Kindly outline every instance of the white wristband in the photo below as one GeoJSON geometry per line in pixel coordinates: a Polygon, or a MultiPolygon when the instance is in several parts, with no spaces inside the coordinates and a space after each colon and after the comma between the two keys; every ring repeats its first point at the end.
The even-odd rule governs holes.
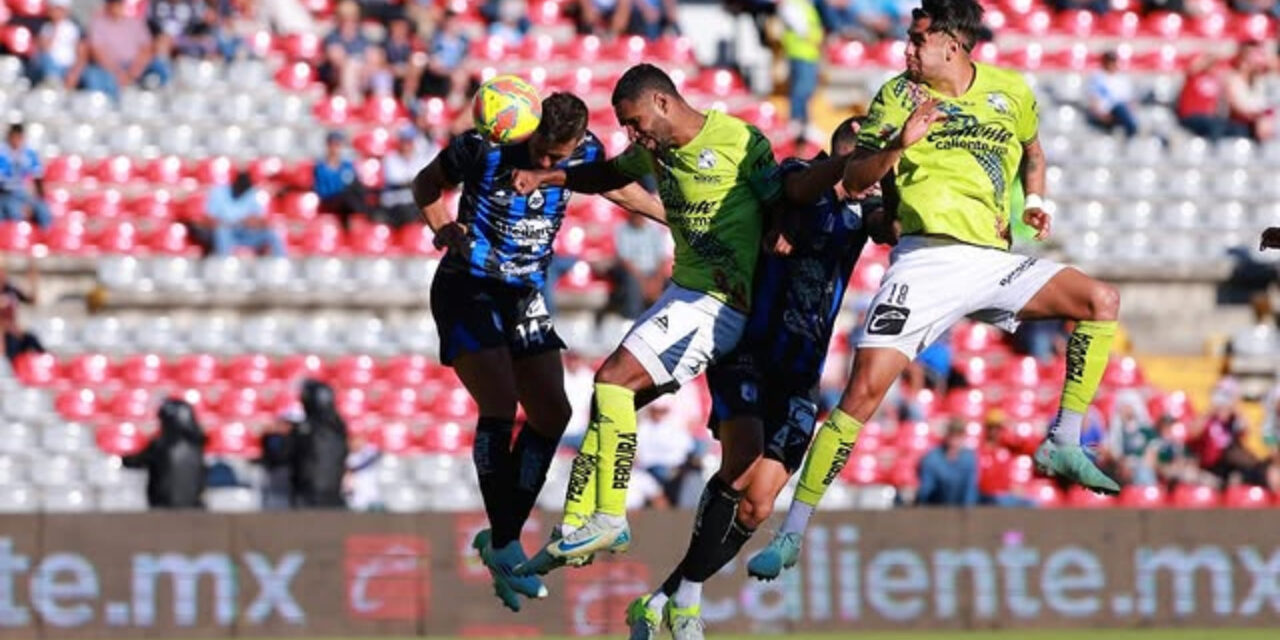
{"type": "Polygon", "coordinates": [[[1038,194],[1029,194],[1025,196],[1024,205],[1024,210],[1031,209],[1045,209],[1045,200],[1038,194]]]}

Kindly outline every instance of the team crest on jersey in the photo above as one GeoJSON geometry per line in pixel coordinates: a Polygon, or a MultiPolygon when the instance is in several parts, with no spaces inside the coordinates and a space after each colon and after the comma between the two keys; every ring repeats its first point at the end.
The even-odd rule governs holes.
{"type": "Polygon", "coordinates": [[[716,165],[717,160],[714,151],[710,149],[703,149],[699,154],[697,162],[697,166],[699,170],[708,170],[713,169],[716,165]]]}
{"type": "Polygon", "coordinates": [[[840,208],[845,229],[856,231],[862,227],[863,214],[861,203],[857,202],[844,203],[840,208]]]}
{"type": "Polygon", "coordinates": [[[537,209],[541,209],[545,203],[545,199],[541,192],[542,191],[534,190],[528,197],[527,202],[530,208],[537,209]]]}
{"type": "Polygon", "coordinates": [[[1008,114],[1010,111],[1010,106],[1004,94],[996,92],[992,92],[987,95],[987,102],[990,107],[997,112],[1003,114],[1008,114]]]}

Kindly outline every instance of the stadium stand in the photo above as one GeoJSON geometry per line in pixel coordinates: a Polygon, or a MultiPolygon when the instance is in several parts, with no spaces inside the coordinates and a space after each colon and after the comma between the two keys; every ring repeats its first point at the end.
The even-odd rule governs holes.
{"type": "MultiPolygon", "coordinates": [[[[384,451],[376,475],[387,510],[471,510],[479,504],[467,448],[476,411],[452,374],[435,361],[437,341],[425,294],[439,256],[420,224],[396,228],[359,220],[345,229],[322,209],[312,187],[312,170],[329,130],[345,130],[357,155],[360,181],[371,190],[381,185],[381,160],[399,127],[412,122],[437,133],[457,126],[458,107],[442,96],[407,105],[388,95],[357,102],[326,93],[320,82],[323,32],[279,34],[262,25],[247,32],[242,54],[230,62],[177,58],[169,86],[154,90],[126,86],[117,104],[103,94],[32,84],[24,72],[36,53],[44,2],[10,0],[0,8],[0,110],[26,125],[26,141],[42,156],[53,224],[43,229],[27,221],[0,221],[0,251],[39,260],[41,270],[63,275],[68,296],[90,296],[92,315],[66,304],[40,309],[26,322],[50,353],[24,353],[0,371],[0,512],[132,511],[145,508],[142,483],[119,459],[145,445],[159,400],[174,393],[193,403],[210,435],[209,454],[232,461],[250,477],[261,428],[294,403],[297,380],[304,376],[323,378],[339,389],[338,405],[354,433],[384,451]],[[210,187],[228,183],[237,167],[246,167],[260,186],[268,224],[284,236],[288,257],[205,256],[193,230],[209,223],[202,204],[210,187]]],[[[1054,11],[1036,0],[990,2],[986,22],[999,35],[978,48],[979,59],[1026,69],[1041,96],[1041,136],[1052,163],[1048,186],[1058,205],[1056,224],[1067,257],[1084,265],[1149,270],[1228,269],[1228,251],[1250,246],[1259,228],[1280,225],[1280,143],[1239,138],[1210,141],[1185,131],[1171,110],[1186,70],[1200,55],[1232,53],[1236,41],[1274,39],[1277,21],[1270,16],[1233,14],[1219,0],[1194,1],[1195,13],[1141,12],[1133,0],[1112,2],[1112,12],[1054,11]],[[1126,139],[1091,128],[1082,109],[1089,74],[1112,49],[1139,96],[1140,135],[1126,139]]],[[[919,416],[871,423],[825,508],[885,508],[914,487],[917,460],[940,439],[942,423],[959,418],[975,448],[982,440],[984,417],[997,408],[1009,419],[1000,454],[985,471],[1043,507],[1271,505],[1274,497],[1263,487],[1130,486],[1115,500],[1057,486],[1032,474],[1029,455],[1052,415],[1064,362],[1017,355],[994,330],[974,324],[955,331],[949,340],[962,384],[944,393],[921,387],[904,400],[919,416]]],[[[577,91],[592,107],[591,126],[614,154],[628,143],[610,111],[608,95],[617,74],[639,59],[663,64],[696,106],[724,109],[756,124],[776,141],[788,140],[785,114],[752,93],[735,71],[699,66],[689,37],[604,39],[576,34],[561,1],[530,2],[531,30],[519,45],[489,34],[473,38],[465,63],[481,79],[501,72],[520,72],[541,88],[577,91]]],[[[609,285],[586,265],[612,252],[610,231],[622,213],[585,197],[571,206],[557,249],[582,261],[556,284],[567,313],[561,329],[577,351],[598,356],[617,339],[620,322],[597,328],[574,312],[601,306],[609,285]]],[[[902,43],[835,40],[826,47],[826,90],[834,103],[861,101],[900,66],[902,43]]],[[[1171,438],[1184,440],[1197,418],[1184,393],[1149,386],[1136,360],[1117,356],[1108,371],[1099,407],[1104,425],[1118,390],[1140,390],[1154,420],[1169,419],[1171,438]]],[[[855,274],[846,326],[885,269],[887,252],[870,248],[855,274]]],[[[259,508],[257,494],[242,487],[209,491],[208,508],[234,512],[259,508]]],[[[474,0],[448,2],[464,29],[482,33],[485,25],[474,0]]],[[[543,498],[554,508],[564,483],[565,465],[557,464],[543,498]]],[[[319,24],[328,24],[333,2],[305,2],[319,24]]],[[[831,361],[847,363],[847,343],[836,340],[831,361]]],[[[146,1],[126,2],[132,15],[145,15],[146,1]]],[[[692,420],[687,427],[705,439],[701,423],[692,420]]]]}

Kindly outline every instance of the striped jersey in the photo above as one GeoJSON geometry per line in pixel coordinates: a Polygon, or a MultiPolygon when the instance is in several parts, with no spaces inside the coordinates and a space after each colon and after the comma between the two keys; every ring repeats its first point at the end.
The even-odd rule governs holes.
{"type": "MultiPolygon", "coordinates": [[[[787,210],[788,228],[794,251],[787,257],[762,252],[756,271],[753,307],[739,349],[749,349],[761,363],[767,363],[775,379],[785,379],[795,389],[808,389],[818,383],[835,322],[852,272],[868,237],[863,224],[862,206],[873,206],[870,201],[841,201],[833,190],[829,190],[819,201],[811,205],[787,210]]],[[[781,184],[787,174],[808,168],[809,161],[789,157],[777,169],[776,183],[781,184]]]]}
{"type": "MultiPolygon", "coordinates": [[[[470,249],[465,255],[450,250],[440,264],[442,270],[492,279],[511,285],[541,287],[545,280],[546,270],[552,258],[554,240],[560,228],[571,192],[565,188],[545,185],[527,195],[520,195],[512,187],[511,180],[513,169],[534,169],[528,143],[501,145],[492,143],[476,131],[468,131],[452,140],[441,153],[441,163],[445,176],[451,183],[463,185],[457,220],[467,227],[470,249]]],[[[601,160],[605,157],[603,145],[589,131],[573,154],[556,166],[560,168],[601,160]]]]}

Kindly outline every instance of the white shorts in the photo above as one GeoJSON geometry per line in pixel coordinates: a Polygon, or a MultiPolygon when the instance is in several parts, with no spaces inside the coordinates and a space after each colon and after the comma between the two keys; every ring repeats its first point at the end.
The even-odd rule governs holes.
{"type": "Polygon", "coordinates": [[[1054,261],[941,239],[910,236],[902,238],[891,254],[891,263],[872,302],[865,323],[854,338],[857,348],[895,348],[912,360],[964,317],[989,323],[1012,333],[1019,325],[1016,315],[1064,266],[1054,261]]]}
{"type": "Polygon", "coordinates": [[[743,313],[708,295],[672,284],[665,290],[660,298],[635,323],[622,342],[622,346],[638,360],[658,387],[682,386],[705,370],[715,360],[731,351],[738,343],[744,331],[747,318],[743,313]]]}

